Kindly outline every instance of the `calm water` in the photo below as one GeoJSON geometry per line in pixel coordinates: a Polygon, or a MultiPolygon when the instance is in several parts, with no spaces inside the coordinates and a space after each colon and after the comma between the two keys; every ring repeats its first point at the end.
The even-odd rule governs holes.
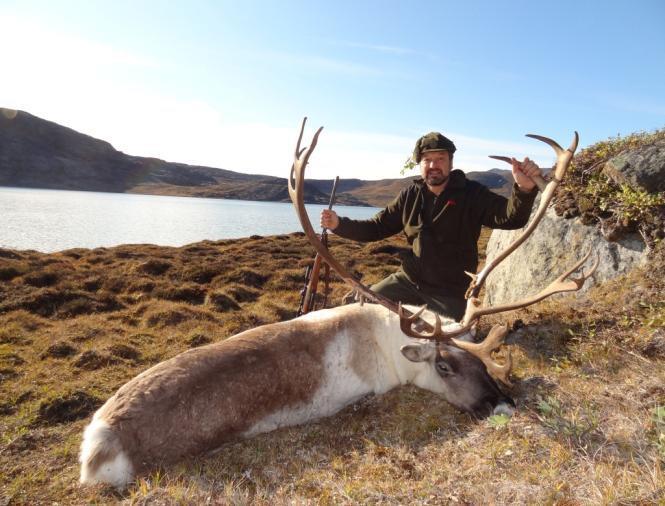
{"type": "MultiPolygon", "coordinates": [[[[69,191],[21,189],[0,187],[0,247],[14,249],[32,249],[44,252],[50,252],[79,247],[90,248],[123,244],[146,243],[171,246],[178,246],[207,239],[212,240],[247,237],[251,235],[268,235],[288,233],[301,230],[292,204],[232,200],[69,191]]],[[[340,215],[363,219],[373,216],[379,209],[344,206],[335,206],[340,215]]],[[[315,230],[319,230],[318,217],[323,205],[308,205],[307,209],[315,230]]]]}

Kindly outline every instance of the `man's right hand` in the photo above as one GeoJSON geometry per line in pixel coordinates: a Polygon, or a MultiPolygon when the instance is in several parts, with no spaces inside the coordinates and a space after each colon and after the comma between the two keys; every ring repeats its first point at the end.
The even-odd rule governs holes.
{"type": "Polygon", "coordinates": [[[321,211],[321,217],[320,221],[321,227],[325,228],[332,231],[336,229],[339,224],[339,219],[335,211],[326,209],[321,211]]]}

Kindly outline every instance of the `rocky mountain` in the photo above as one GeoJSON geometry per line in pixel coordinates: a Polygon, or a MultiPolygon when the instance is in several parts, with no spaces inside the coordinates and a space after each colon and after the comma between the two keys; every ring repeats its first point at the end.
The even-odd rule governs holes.
{"type": "MultiPolygon", "coordinates": [[[[169,162],[160,159],[128,155],[115,149],[111,144],[50,121],[39,118],[26,112],[0,108],[0,186],[168,195],[267,201],[289,201],[286,179],[272,176],[245,174],[223,169],[169,162]]],[[[337,192],[337,203],[347,205],[369,205],[381,207],[391,200],[418,175],[414,173],[411,177],[373,181],[350,179],[341,180],[337,192]]],[[[487,172],[470,172],[467,176],[484,184],[499,194],[509,193],[512,180],[509,171],[494,169],[487,172]]],[[[306,198],[309,203],[327,203],[333,180],[309,180],[306,184],[306,198]]]]}

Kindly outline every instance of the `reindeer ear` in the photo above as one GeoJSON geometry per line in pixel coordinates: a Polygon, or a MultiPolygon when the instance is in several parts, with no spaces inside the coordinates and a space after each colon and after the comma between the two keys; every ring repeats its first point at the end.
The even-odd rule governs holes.
{"type": "Polygon", "coordinates": [[[428,343],[423,343],[404,345],[400,349],[405,358],[413,362],[420,362],[433,360],[436,356],[437,351],[436,344],[432,342],[426,342],[428,343]]]}

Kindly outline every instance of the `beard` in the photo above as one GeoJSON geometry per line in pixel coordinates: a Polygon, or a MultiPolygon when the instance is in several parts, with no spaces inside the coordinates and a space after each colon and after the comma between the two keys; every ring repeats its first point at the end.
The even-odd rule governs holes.
{"type": "Polygon", "coordinates": [[[426,183],[431,186],[439,186],[444,184],[447,182],[449,175],[444,175],[442,171],[438,170],[431,170],[426,173],[425,180],[426,183]]]}

